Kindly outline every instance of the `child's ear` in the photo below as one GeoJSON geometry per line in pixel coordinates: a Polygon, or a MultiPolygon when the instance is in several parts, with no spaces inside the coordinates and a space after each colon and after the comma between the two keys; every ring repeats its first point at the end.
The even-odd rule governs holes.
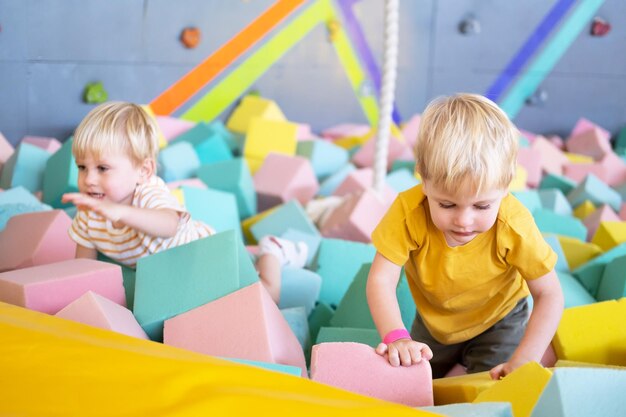
{"type": "Polygon", "coordinates": [[[143,162],[140,169],[141,169],[141,180],[140,178],[141,183],[145,182],[146,181],[154,175],[156,171],[156,164],[153,158],[146,158],[143,162]]]}

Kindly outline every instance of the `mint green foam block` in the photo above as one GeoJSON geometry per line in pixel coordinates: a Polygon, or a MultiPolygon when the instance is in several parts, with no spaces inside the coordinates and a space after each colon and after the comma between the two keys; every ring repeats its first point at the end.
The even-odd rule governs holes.
{"type": "Polygon", "coordinates": [[[126,300],[126,307],[132,311],[134,307],[135,282],[136,280],[136,270],[115,261],[99,252],[98,251],[97,260],[114,264],[120,266],[122,271],[123,280],[123,284],[125,292],[126,300]]]}
{"type": "Polygon", "coordinates": [[[557,214],[564,215],[572,216],[572,208],[569,202],[561,190],[557,189],[546,189],[538,191],[539,197],[541,202],[542,208],[550,210],[557,214]]]}
{"type": "Polygon", "coordinates": [[[218,135],[214,135],[197,144],[194,148],[198,156],[201,165],[209,163],[233,159],[233,155],[228,146],[222,137],[218,135]]]}
{"type": "Polygon", "coordinates": [[[64,193],[78,192],[78,170],[72,152],[73,137],[71,137],[48,159],[45,168],[43,179],[43,202],[57,208],[64,208],[74,206],[70,203],[62,203],[61,198],[64,193]]]}
{"type": "Polygon", "coordinates": [[[329,141],[328,140],[316,140],[298,141],[296,154],[305,157],[310,161],[316,177],[319,180],[327,177],[340,170],[348,161],[348,153],[345,149],[340,147],[329,141]]]}
{"type": "Polygon", "coordinates": [[[509,402],[484,402],[482,403],[460,403],[436,406],[418,407],[419,410],[431,412],[441,416],[454,417],[513,417],[512,404],[509,402]]]}
{"type": "Polygon", "coordinates": [[[179,143],[169,145],[161,150],[158,156],[159,174],[165,182],[171,182],[195,177],[200,166],[200,161],[196,152],[192,145],[187,142],[177,142],[179,143]]]}
{"type": "Polygon", "coordinates": [[[202,181],[210,188],[232,193],[236,199],[240,220],[251,216],[257,213],[257,198],[252,177],[247,163],[241,158],[234,158],[234,159],[206,164],[201,165],[197,172],[198,178],[202,181]]]}
{"type": "Polygon", "coordinates": [[[555,270],[560,271],[569,272],[569,266],[561,245],[559,240],[557,236],[553,234],[544,235],[544,239],[551,247],[557,255],[557,262],[555,266],[555,270]]]}
{"type": "Polygon", "coordinates": [[[6,224],[10,218],[16,215],[25,213],[50,210],[52,209],[49,205],[43,204],[28,190],[22,186],[19,186],[0,192],[0,232],[4,229],[6,224]]]}
{"type": "Polygon", "coordinates": [[[613,299],[618,299],[626,297],[626,274],[623,272],[626,271],[626,255],[616,258],[607,264],[602,275],[597,292],[597,297],[598,301],[603,301],[613,299]]]}
{"type": "Polygon", "coordinates": [[[415,161],[413,160],[402,160],[398,159],[398,160],[393,161],[390,171],[392,172],[403,169],[407,170],[412,173],[415,171],[415,161]]]}
{"type": "Polygon", "coordinates": [[[322,197],[326,197],[331,195],[352,171],[356,170],[356,168],[352,163],[348,163],[337,171],[325,179],[320,183],[320,187],[318,191],[318,195],[322,197]]]}
{"type": "Polygon", "coordinates": [[[334,314],[334,310],[324,302],[318,302],[308,318],[309,328],[310,333],[312,340],[316,340],[319,332],[322,327],[330,326],[330,320],[334,314]]]}
{"type": "Polygon", "coordinates": [[[619,213],[621,205],[621,197],[619,193],[610,187],[596,176],[590,173],[574,189],[567,194],[567,198],[573,208],[587,200],[589,200],[597,206],[603,204],[609,204],[615,211],[619,213]]]}
{"type": "Polygon", "coordinates": [[[402,192],[411,188],[419,184],[420,182],[414,176],[410,170],[404,169],[394,171],[387,175],[385,180],[387,184],[397,192],[402,192]]]}
{"type": "Polygon", "coordinates": [[[323,238],[318,252],[317,265],[317,273],[322,277],[322,285],[319,300],[331,306],[337,306],[344,296],[354,278],[364,263],[369,263],[373,261],[376,251],[372,244],[368,244],[340,239],[333,239],[323,238]]]}
{"type": "Polygon", "coordinates": [[[567,196],[576,186],[576,182],[567,177],[560,175],[555,174],[547,173],[542,178],[538,188],[541,190],[552,189],[559,189],[563,194],[567,196]]]}
{"type": "Polygon", "coordinates": [[[584,242],[586,239],[587,233],[587,229],[583,223],[579,219],[572,216],[558,214],[548,209],[539,209],[532,212],[535,221],[540,231],[547,234],[552,233],[564,236],[572,237],[584,242]]]}
{"type": "Polygon", "coordinates": [[[352,342],[365,344],[375,348],[381,343],[381,339],[376,329],[340,327],[322,327],[317,335],[316,344],[330,342],[352,342]]]}
{"type": "Polygon", "coordinates": [[[535,190],[526,190],[522,191],[515,191],[511,194],[520,201],[531,213],[542,208],[541,200],[537,191],[535,190]]]}
{"type": "Polygon", "coordinates": [[[229,230],[235,230],[240,237],[243,238],[237,207],[235,196],[231,193],[210,189],[202,189],[197,187],[181,186],[180,188],[184,197],[184,204],[194,220],[200,221],[214,228],[217,232],[221,232],[229,230]]]}
{"type": "Polygon", "coordinates": [[[302,375],[302,369],[298,367],[287,365],[257,361],[247,360],[243,359],[229,358],[219,357],[222,359],[233,362],[256,367],[264,369],[269,371],[278,372],[299,377],[303,376],[302,375]]]}
{"type": "Polygon", "coordinates": [[[626,386],[626,371],[606,368],[554,368],[553,375],[533,408],[532,417],[577,417],[600,416],[624,416],[626,411],[626,395],[624,395],[626,386]]]}
{"type": "Polygon", "coordinates": [[[263,236],[270,235],[280,236],[290,229],[297,230],[311,235],[320,236],[319,232],[305,212],[300,203],[294,199],[275,208],[272,212],[251,226],[251,233],[258,242],[263,236]]]}
{"type": "Polygon", "coordinates": [[[571,273],[576,277],[592,296],[596,297],[598,292],[599,285],[606,266],[612,261],[618,257],[626,255],[626,243],[623,243],[596,257],[581,265],[571,273]]]}
{"type": "Polygon", "coordinates": [[[36,192],[41,190],[43,185],[43,176],[47,161],[51,155],[47,151],[29,143],[20,143],[17,147],[14,152],[4,164],[0,176],[0,188],[7,189],[14,187],[21,186],[32,192],[36,192]]]}
{"type": "Polygon", "coordinates": [[[172,145],[183,142],[186,142],[190,144],[195,148],[200,143],[214,135],[214,132],[208,124],[204,122],[199,122],[192,128],[182,133],[171,140],[169,144],[172,145]]]}
{"type": "Polygon", "coordinates": [[[311,340],[306,311],[304,307],[301,306],[297,307],[293,307],[282,309],[281,307],[280,312],[287,322],[290,328],[298,340],[304,352],[310,350],[311,346],[311,340]]]}
{"type": "Polygon", "coordinates": [[[596,300],[573,275],[563,271],[557,271],[557,274],[562,290],[564,296],[565,308],[567,308],[591,304],[596,302],[596,300]]]}
{"type": "Polygon", "coordinates": [[[239,246],[236,233],[231,230],[201,239],[142,258],[137,263],[134,304],[134,314],[140,324],[152,340],[163,341],[163,322],[168,319],[231,293],[240,288],[239,271],[239,246]]]}
{"type": "Polygon", "coordinates": [[[321,277],[314,272],[302,268],[284,267],[282,270],[279,308],[282,309],[301,306],[305,309],[307,318],[313,309],[318,298],[321,286],[321,277]]]}

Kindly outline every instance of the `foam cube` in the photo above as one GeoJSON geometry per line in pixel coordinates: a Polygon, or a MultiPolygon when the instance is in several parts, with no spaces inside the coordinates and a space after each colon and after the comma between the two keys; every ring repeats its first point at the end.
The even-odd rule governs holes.
{"type": "Polygon", "coordinates": [[[591,127],[573,135],[568,138],[565,143],[566,149],[570,152],[589,156],[596,160],[600,159],[608,152],[612,151],[610,142],[604,131],[596,127],[591,127]]]}
{"type": "Polygon", "coordinates": [[[137,264],[134,307],[134,312],[138,321],[152,340],[162,341],[163,324],[165,320],[236,291],[242,285],[258,279],[248,254],[235,231],[229,230],[201,239],[141,258],[137,264]]]}
{"type": "Polygon", "coordinates": [[[381,339],[376,329],[341,327],[321,327],[316,339],[316,344],[335,342],[352,342],[364,344],[376,348],[381,343],[381,339]]]}
{"type": "Polygon", "coordinates": [[[48,152],[48,153],[53,154],[59,150],[62,145],[57,139],[52,137],[30,136],[24,136],[21,141],[23,143],[28,143],[32,145],[36,146],[48,152]]]}
{"type": "MultiPolygon", "coordinates": [[[[352,162],[358,167],[373,167],[375,162],[377,137],[372,137],[362,146],[359,149],[352,157],[352,162]]],[[[390,167],[394,160],[405,154],[408,147],[408,144],[399,140],[390,135],[387,146],[387,152],[386,167],[390,167]]]]}
{"type": "Polygon", "coordinates": [[[297,367],[286,365],[258,361],[254,361],[242,359],[232,358],[221,358],[232,362],[239,363],[256,367],[289,375],[300,377],[301,375],[301,369],[297,367]]]}
{"type": "Polygon", "coordinates": [[[562,248],[571,271],[602,253],[602,250],[597,245],[579,240],[579,239],[563,236],[558,236],[559,242],[562,248]]]}
{"type": "Polygon", "coordinates": [[[2,192],[0,194],[0,231],[4,229],[9,219],[16,215],[25,213],[50,210],[50,206],[40,203],[36,197],[23,187],[19,186],[2,192]]]}
{"type": "Polygon", "coordinates": [[[49,314],[54,314],[90,290],[99,294],[123,306],[126,306],[121,270],[119,266],[88,259],[74,259],[70,260],[5,272],[0,273],[0,301],[5,302],[49,314]]]}
{"type": "Polygon", "coordinates": [[[324,343],[313,346],[311,361],[311,376],[312,380],[369,396],[404,404],[412,407],[433,405],[433,393],[430,364],[424,360],[417,364],[407,367],[392,367],[386,358],[377,354],[372,347],[363,344],[353,343],[324,343]]]}
{"type": "Polygon", "coordinates": [[[590,201],[589,200],[585,200],[584,202],[579,204],[573,211],[573,215],[577,218],[584,220],[585,218],[596,210],[596,206],[590,201]]]}
{"type": "Polygon", "coordinates": [[[2,166],[11,156],[14,152],[14,148],[0,131],[0,169],[2,166]]]}
{"type": "Polygon", "coordinates": [[[183,196],[184,205],[191,215],[194,220],[200,221],[214,228],[215,231],[220,232],[231,230],[235,230],[243,241],[243,236],[239,220],[236,200],[234,195],[230,193],[211,189],[202,189],[195,187],[182,186],[180,189],[183,196]]]}
{"type": "Polygon", "coordinates": [[[557,263],[555,266],[555,270],[569,272],[570,269],[564,252],[557,235],[545,235],[544,238],[546,242],[550,245],[557,255],[557,263]]]}
{"type": "Polygon", "coordinates": [[[526,190],[527,186],[526,187],[527,179],[528,175],[526,170],[522,165],[517,165],[515,175],[513,179],[509,185],[509,191],[521,191],[526,190]]]}
{"type": "Polygon", "coordinates": [[[531,417],[576,417],[599,416],[616,416],[623,415],[626,408],[626,396],[618,387],[626,387],[626,372],[613,369],[583,368],[557,368],[534,408],[531,417]]]}
{"type": "Polygon", "coordinates": [[[591,259],[577,267],[573,270],[573,274],[589,292],[592,296],[596,296],[600,281],[605,269],[606,265],[615,259],[626,254],[626,243],[617,246],[604,253],[591,259]]]}
{"type": "Polygon", "coordinates": [[[322,137],[329,139],[334,140],[347,137],[356,137],[363,136],[371,132],[371,126],[364,124],[357,124],[345,123],[330,127],[322,131],[322,137]]]}
{"type": "Polygon", "coordinates": [[[281,284],[279,308],[282,309],[301,306],[305,308],[307,318],[314,307],[319,295],[321,286],[321,277],[317,274],[311,271],[302,268],[284,267],[281,274],[281,284]]]}
{"type": "Polygon", "coordinates": [[[314,309],[309,316],[308,320],[309,324],[309,330],[312,340],[316,340],[320,330],[322,327],[329,326],[330,320],[334,314],[334,310],[327,304],[323,302],[318,302],[314,309]]]}
{"type": "MultiPolygon", "coordinates": [[[[370,190],[373,186],[374,174],[372,168],[361,168],[349,173],[341,184],[337,187],[333,193],[333,195],[340,196],[344,196],[350,194],[355,194],[359,192],[370,190]]],[[[392,189],[386,182],[383,187],[383,199],[386,201],[393,201],[397,195],[396,191],[392,189]]]]}
{"type": "Polygon", "coordinates": [[[218,135],[213,135],[195,146],[194,149],[195,149],[201,164],[204,164],[232,159],[233,155],[228,145],[223,138],[218,135]]]}
{"type": "Polygon", "coordinates": [[[604,170],[604,175],[600,177],[607,184],[611,186],[618,186],[626,181],[626,162],[619,156],[613,152],[609,152],[600,160],[599,164],[604,170]]]}
{"type": "MultiPolygon", "coordinates": [[[[301,306],[292,307],[280,309],[280,311],[299,343],[304,352],[309,352],[311,348],[311,338],[310,336],[307,318],[307,313],[305,307],[301,306]]],[[[305,353],[305,360],[307,359],[305,353]]]]}
{"type": "Polygon", "coordinates": [[[71,203],[62,203],[61,198],[64,193],[78,192],[78,169],[72,153],[72,149],[73,137],[65,142],[61,148],[48,159],[45,167],[43,179],[43,202],[57,208],[61,208],[73,206],[71,203]]]}
{"type": "Polygon", "coordinates": [[[248,166],[242,158],[235,158],[231,160],[217,162],[202,165],[197,172],[198,177],[209,187],[218,190],[229,192],[235,195],[236,200],[239,212],[239,218],[242,219],[249,217],[257,213],[257,198],[252,177],[248,166]]]}
{"type": "Polygon", "coordinates": [[[496,384],[496,381],[491,378],[488,371],[476,373],[442,378],[433,380],[433,385],[434,401],[435,405],[442,405],[466,402],[471,402],[482,392],[496,384]]]}
{"type": "Polygon", "coordinates": [[[198,124],[192,123],[191,127],[185,130],[178,135],[170,139],[170,145],[172,145],[183,142],[186,142],[190,144],[195,148],[206,140],[214,136],[214,132],[209,124],[202,122],[196,123],[198,124]]]}
{"type": "Polygon", "coordinates": [[[624,318],[626,314],[626,297],[619,300],[610,300],[587,305],[570,308],[565,310],[553,340],[552,344],[559,359],[611,365],[626,366],[626,322],[624,318]]]}
{"type": "Polygon", "coordinates": [[[626,242],[626,222],[622,221],[601,221],[599,224],[591,240],[591,242],[599,246],[602,250],[607,251],[620,244],[626,242]]]}
{"type": "Polygon", "coordinates": [[[542,208],[542,204],[541,199],[537,190],[525,190],[521,191],[515,191],[511,193],[532,213],[542,208]]]}
{"type": "Polygon", "coordinates": [[[310,162],[313,169],[318,180],[325,178],[341,169],[348,162],[349,156],[346,150],[330,142],[321,140],[298,141],[297,148],[297,155],[307,158],[310,162]]]}
{"type": "Polygon", "coordinates": [[[242,100],[238,106],[237,106],[228,120],[226,126],[232,131],[243,134],[247,133],[253,118],[262,118],[275,121],[287,121],[279,106],[274,101],[257,96],[247,95],[242,100]]]}
{"type": "Polygon", "coordinates": [[[534,188],[538,186],[541,180],[542,172],[542,161],[543,157],[539,150],[532,148],[524,148],[522,147],[518,149],[517,162],[525,168],[527,174],[526,181],[527,185],[534,188]]]}
{"type": "Polygon", "coordinates": [[[598,302],[612,299],[618,299],[626,297],[626,274],[623,272],[626,271],[626,255],[622,255],[614,259],[607,264],[602,275],[598,288],[597,295],[598,302]]]}
{"type": "Polygon", "coordinates": [[[185,120],[174,117],[168,116],[156,116],[155,118],[158,125],[164,137],[168,142],[187,131],[193,128],[197,124],[194,122],[185,120]]]}
{"type": "Polygon", "coordinates": [[[419,184],[421,182],[416,179],[412,171],[405,169],[400,169],[389,173],[385,179],[385,181],[392,189],[398,193],[409,189],[419,184]]]}
{"type": "Polygon", "coordinates": [[[561,190],[557,189],[548,189],[546,190],[539,190],[538,192],[542,207],[545,209],[551,210],[555,213],[561,215],[566,215],[568,216],[572,214],[572,208],[570,204],[561,190]]]}
{"type": "Polygon", "coordinates": [[[584,241],[587,235],[587,230],[582,222],[577,218],[566,215],[559,215],[550,210],[542,209],[534,211],[532,214],[539,230],[545,233],[552,233],[572,237],[584,241]]]}
{"type": "Polygon", "coordinates": [[[58,317],[78,322],[100,328],[113,331],[142,339],[148,339],[148,337],[138,323],[130,310],[114,302],[91,291],[90,290],[55,314],[58,317]]]}
{"type": "Polygon", "coordinates": [[[43,175],[47,161],[50,156],[48,152],[34,145],[23,143],[16,148],[14,152],[4,165],[0,175],[0,188],[7,189],[13,187],[22,186],[32,192],[38,191],[42,189],[43,175]]]}
{"type": "Polygon", "coordinates": [[[287,155],[294,155],[297,147],[297,125],[289,122],[256,118],[251,121],[246,137],[243,152],[244,157],[250,166],[252,174],[256,173],[255,167],[260,167],[264,159],[271,153],[277,153],[287,155]]]}
{"type": "Polygon", "coordinates": [[[281,235],[290,229],[295,230],[315,236],[319,236],[319,232],[308,216],[307,216],[299,202],[296,200],[292,200],[287,203],[275,208],[265,216],[253,224],[250,228],[252,234],[257,241],[265,235],[281,235]]]}
{"type": "Polygon", "coordinates": [[[259,170],[255,174],[253,180],[257,196],[258,210],[261,211],[287,202],[292,199],[299,201],[302,205],[306,205],[318,191],[319,185],[310,163],[307,158],[270,153],[265,159],[259,170]]]}
{"type": "Polygon", "coordinates": [[[592,213],[583,219],[583,223],[588,230],[587,239],[589,241],[591,241],[597,230],[601,222],[620,222],[621,220],[615,212],[609,206],[605,204],[600,206],[592,213]]]}
{"type": "Polygon", "coordinates": [[[530,362],[521,366],[489,388],[478,394],[476,398],[473,402],[477,403],[482,402],[496,402],[507,401],[511,402],[514,416],[519,417],[530,417],[533,409],[541,394],[552,376],[552,372],[535,362],[530,362]]]}
{"type": "Polygon", "coordinates": [[[567,194],[567,197],[572,206],[574,207],[586,200],[588,200],[597,205],[604,204],[609,204],[615,211],[619,211],[621,204],[621,196],[614,190],[596,176],[592,174],[588,174],[585,178],[577,187],[567,194]]]}
{"type": "Polygon", "coordinates": [[[597,301],[574,276],[564,271],[557,271],[557,273],[561,286],[564,297],[565,308],[575,307],[577,306],[591,304],[597,301]]]}
{"type": "Polygon", "coordinates": [[[306,377],[306,367],[303,351],[297,339],[275,304],[261,283],[256,283],[172,318],[165,321],[164,342],[169,345],[211,355],[260,361],[296,366],[302,370],[302,375],[306,377]]]}
{"type": "Polygon", "coordinates": [[[158,156],[159,170],[159,174],[165,182],[169,182],[189,178],[196,176],[197,171],[200,166],[200,161],[196,152],[192,145],[187,142],[182,141],[168,146],[161,150],[158,156]]]}
{"type": "Polygon", "coordinates": [[[475,404],[469,403],[463,403],[438,406],[420,407],[420,410],[431,412],[440,415],[452,417],[513,417],[511,404],[508,402],[495,402],[491,403],[479,403],[475,404]]]}
{"type": "Polygon", "coordinates": [[[322,197],[326,197],[334,194],[335,190],[342,184],[349,174],[356,170],[356,167],[350,163],[348,163],[343,167],[336,172],[325,179],[321,182],[319,190],[318,195],[322,197]]]}
{"type": "Polygon", "coordinates": [[[539,135],[532,143],[531,148],[536,151],[541,155],[540,162],[542,172],[561,176],[563,172],[563,166],[568,163],[568,159],[558,147],[544,137],[539,135]]]}
{"type": "Polygon", "coordinates": [[[76,244],[70,238],[68,234],[72,221],[66,213],[61,210],[53,210],[51,211],[32,212],[14,216],[8,221],[5,228],[0,234],[0,272],[5,271],[52,263],[75,258],[76,244]]]}

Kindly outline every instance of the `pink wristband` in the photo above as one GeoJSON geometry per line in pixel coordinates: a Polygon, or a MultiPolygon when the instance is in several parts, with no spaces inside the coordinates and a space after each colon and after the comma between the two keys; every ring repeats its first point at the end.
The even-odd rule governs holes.
{"type": "Polygon", "coordinates": [[[397,329],[393,330],[386,334],[383,340],[383,343],[387,344],[387,345],[396,341],[400,339],[411,338],[410,334],[406,329],[402,328],[401,329],[397,329]]]}

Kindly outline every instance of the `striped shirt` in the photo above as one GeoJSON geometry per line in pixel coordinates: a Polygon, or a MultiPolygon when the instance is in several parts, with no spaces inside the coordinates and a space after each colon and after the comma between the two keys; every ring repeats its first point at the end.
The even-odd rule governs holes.
{"type": "Polygon", "coordinates": [[[135,207],[151,209],[170,209],[180,213],[180,218],[176,234],[170,238],[154,237],[126,226],[116,229],[109,220],[92,211],[79,210],[73,220],[69,233],[70,237],[78,244],[84,247],[95,249],[112,259],[123,264],[134,268],[139,258],[149,255],[214,234],[215,232],[212,228],[201,222],[192,220],[190,215],[169,191],[163,180],[155,176],[146,183],[136,187],[131,205],[135,207]]]}

